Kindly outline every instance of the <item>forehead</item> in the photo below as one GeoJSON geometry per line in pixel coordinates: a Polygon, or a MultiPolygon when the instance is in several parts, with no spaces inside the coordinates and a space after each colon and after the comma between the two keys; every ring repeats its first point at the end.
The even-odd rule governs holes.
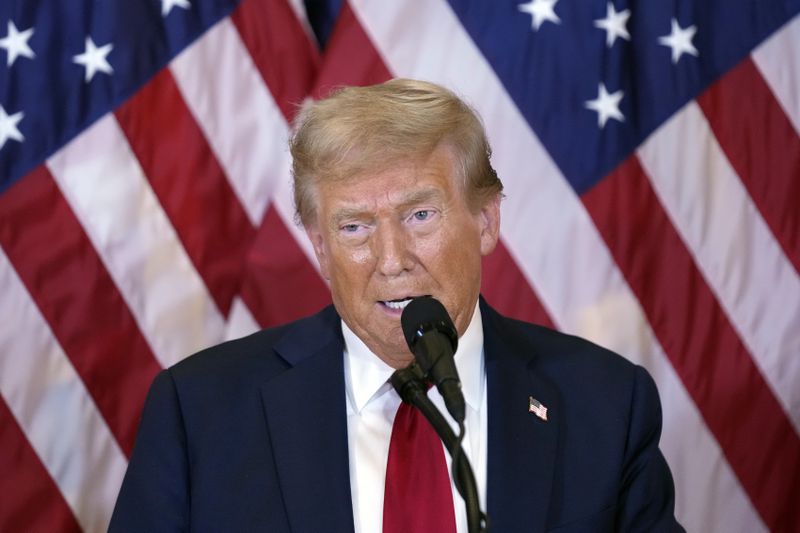
{"type": "Polygon", "coordinates": [[[318,208],[330,215],[332,210],[363,208],[367,210],[382,206],[400,206],[439,199],[447,200],[457,195],[458,185],[455,169],[449,150],[440,148],[424,158],[401,160],[389,164],[378,170],[366,170],[350,176],[318,184],[316,197],[318,208]]]}

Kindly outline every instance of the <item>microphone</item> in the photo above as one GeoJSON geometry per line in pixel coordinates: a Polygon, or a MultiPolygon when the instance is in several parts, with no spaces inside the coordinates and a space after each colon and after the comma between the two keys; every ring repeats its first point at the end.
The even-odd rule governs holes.
{"type": "Polygon", "coordinates": [[[436,299],[427,296],[413,299],[404,309],[401,316],[402,329],[408,345],[422,371],[436,386],[443,398],[449,412],[459,425],[463,423],[465,418],[465,402],[461,390],[461,386],[454,360],[454,354],[457,348],[458,336],[455,327],[444,306],[436,299]]]}

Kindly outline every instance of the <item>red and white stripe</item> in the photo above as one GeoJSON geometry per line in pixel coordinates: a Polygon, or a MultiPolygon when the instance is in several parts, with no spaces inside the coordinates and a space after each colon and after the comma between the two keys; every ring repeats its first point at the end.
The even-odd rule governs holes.
{"type": "Polygon", "coordinates": [[[795,130],[800,133],[800,72],[800,50],[797,45],[800,41],[800,18],[796,17],[780,30],[755,49],[752,54],[753,60],[764,77],[788,118],[794,126],[795,130]]]}
{"type": "Polygon", "coordinates": [[[55,180],[93,244],[162,366],[170,366],[189,354],[218,341],[224,328],[224,318],[187,254],[113,115],[107,115],[88,128],[50,159],[47,164],[55,180]]]}
{"type": "MultiPolygon", "coordinates": [[[[22,451],[18,455],[29,463],[16,464],[1,477],[15,477],[23,483],[3,492],[4,507],[15,502],[19,490],[32,491],[43,486],[44,502],[55,499],[54,505],[60,505],[63,499],[79,525],[86,531],[100,531],[106,527],[127,465],[125,456],[92,398],[82,377],[76,371],[5,254],[0,251],[0,284],[3,288],[3,296],[0,300],[0,315],[17,325],[14,329],[6,328],[0,336],[0,395],[13,420],[4,415],[4,432],[9,431],[15,420],[44,469],[27,467],[34,460],[22,442],[4,442],[4,455],[19,447],[22,451]],[[49,493],[52,489],[51,479],[61,494],[61,499],[49,493]],[[31,468],[20,474],[16,468],[31,468]]],[[[53,509],[57,514],[39,523],[43,528],[54,520],[58,526],[71,523],[64,515],[63,509],[53,509]]],[[[20,530],[7,516],[2,516],[0,523],[8,526],[7,531],[20,530]]],[[[50,509],[36,510],[47,517],[50,509]]],[[[20,502],[28,506],[32,502],[20,502]]]]}
{"type": "Polygon", "coordinates": [[[673,224],[690,250],[699,269],[757,365],[791,418],[796,428],[800,428],[800,389],[793,380],[800,374],[800,359],[791,355],[800,353],[800,290],[798,274],[786,257],[720,147],[698,105],[690,103],[653,134],[638,151],[639,157],[659,199],[673,224]]]}

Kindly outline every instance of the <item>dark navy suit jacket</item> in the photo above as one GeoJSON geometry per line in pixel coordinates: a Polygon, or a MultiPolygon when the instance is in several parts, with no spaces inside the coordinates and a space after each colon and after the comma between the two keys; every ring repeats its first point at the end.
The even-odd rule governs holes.
{"type": "MultiPolygon", "coordinates": [[[[157,375],[146,402],[135,447],[112,518],[110,532],[204,531],[211,532],[353,532],[349,468],[342,338],[339,317],[331,306],[313,317],[204,350],[157,375]]],[[[493,532],[581,531],[681,531],[673,515],[674,488],[669,469],[658,447],[662,415],[655,385],[645,370],[608,351],[579,338],[502,317],[482,302],[488,399],[488,455],[487,504],[493,532]],[[547,422],[528,412],[529,395],[548,407],[547,422]]]]}

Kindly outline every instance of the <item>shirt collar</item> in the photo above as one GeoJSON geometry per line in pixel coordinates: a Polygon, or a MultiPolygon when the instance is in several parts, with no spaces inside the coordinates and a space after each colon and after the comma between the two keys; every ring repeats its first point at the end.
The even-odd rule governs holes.
{"type": "MultiPolygon", "coordinates": [[[[351,404],[356,412],[360,412],[372,398],[383,394],[393,389],[388,382],[394,370],[370,350],[364,343],[342,320],[341,322],[342,331],[345,343],[345,373],[346,393],[351,404]]],[[[477,302],[472,318],[466,331],[459,340],[455,361],[461,382],[465,401],[474,411],[480,410],[484,381],[483,332],[481,313],[477,302]]]]}

